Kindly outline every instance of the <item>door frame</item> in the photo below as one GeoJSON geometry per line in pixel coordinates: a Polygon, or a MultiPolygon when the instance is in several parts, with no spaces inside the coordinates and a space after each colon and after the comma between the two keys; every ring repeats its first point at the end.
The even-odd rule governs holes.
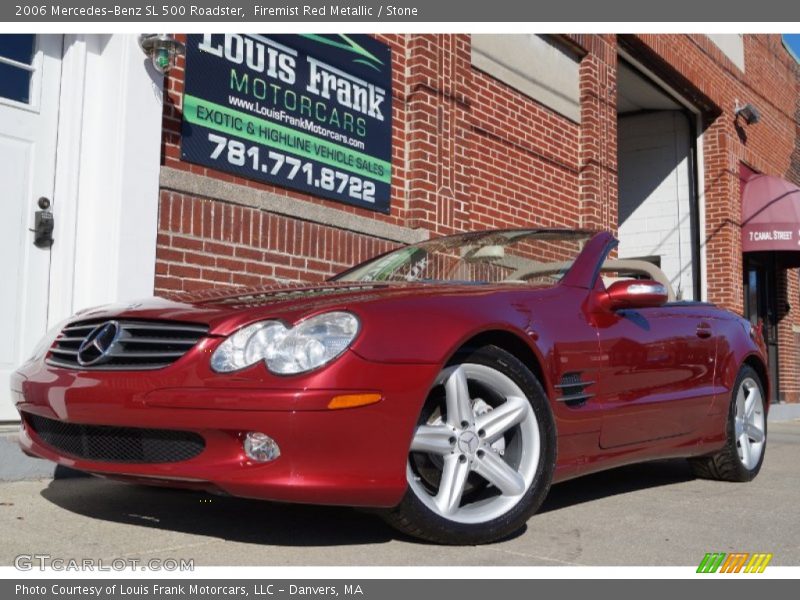
{"type": "Polygon", "coordinates": [[[154,285],[161,157],[164,76],[155,71],[134,34],[66,34],[64,38],[55,188],[54,197],[58,197],[50,282],[51,300],[48,321],[52,325],[87,307],[152,295],[154,285]]]}
{"type": "Polygon", "coordinates": [[[779,403],[780,377],[780,353],[778,327],[778,296],[774,293],[777,289],[777,280],[780,273],[779,265],[775,253],[744,253],[743,258],[743,270],[744,316],[755,326],[759,321],[763,323],[763,333],[767,348],[767,367],[771,383],[769,403],[779,403]],[[755,295],[751,293],[751,279],[754,275],[756,282],[755,295]],[[754,301],[756,306],[751,306],[754,301]]]}
{"type": "Polygon", "coordinates": [[[696,220],[696,233],[693,232],[693,258],[696,262],[697,271],[695,289],[696,301],[708,301],[708,266],[705,189],[706,185],[705,176],[704,136],[704,115],[701,108],[691,102],[668,84],[656,72],[649,68],[631,52],[622,47],[618,47],[617,54],[683,107],[690,126],[691,144],[691,191],[694,195],[691,209],[696,220]]]}

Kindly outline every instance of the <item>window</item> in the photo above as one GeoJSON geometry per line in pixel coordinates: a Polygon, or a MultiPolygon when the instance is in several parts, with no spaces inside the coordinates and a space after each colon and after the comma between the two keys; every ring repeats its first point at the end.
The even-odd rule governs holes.
{"type": "Polygon", "coordinates": [[[30,104],[32,75],[34,71],[33,61],[35,54],[35,35],[0,34],[0,97],[26,104],[30,104]]]}

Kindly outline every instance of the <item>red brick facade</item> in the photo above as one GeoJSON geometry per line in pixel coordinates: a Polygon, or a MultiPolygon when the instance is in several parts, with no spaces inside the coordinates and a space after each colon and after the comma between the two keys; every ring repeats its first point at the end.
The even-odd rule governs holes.
{"type": "MultiPolygon", "coordinates": [[[[440,234],[488,227],[555,226],[617,229],[617,136],[616,75],[618,51],[625,51],[699,109],[705,121],[702,136],[703,201],[706,225],[700,239],[707,256],[708,299],[735,311],[743,311],[739,165],[742,161],[757,171],[800,182],[800,72],[776,35],[744,35],[745,71],[741,71],[705,35],[570,35],[562,38],[579,56],[581,123],[575,123],[471,66],[470,35],[382,35],[377,37],[391,46],[393,59],[393,170],[391,215],[383,215],[237,177],[180,161],[180,126],[184,63],[170,73],[164,102],[163,166],[193,173],[395,225],[440,234]],[[762,117],[758,125],[737,127],[732,112],[737,101],[757,104],[762,117]]],[[[208,198],[161,189],[155,292],[227,285],[251,285],[291,280],[319,280],[350,264],[393,247],[395,242],[208,198]]],[[[782,397],[796,401],[800,395],[800,351],[795,330],[800,324],[800,287],[795,269],[783,275],[779,335],[782,397]]]]}

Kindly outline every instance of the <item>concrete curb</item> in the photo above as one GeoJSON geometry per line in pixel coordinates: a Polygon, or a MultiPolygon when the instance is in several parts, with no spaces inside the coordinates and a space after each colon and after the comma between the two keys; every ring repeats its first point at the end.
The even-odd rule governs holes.
{"type": "Polygon", "coordinates": [[[793,403],[791,404],[781,403],[770,405],[768,418],[769,422],[775,422],[788,421],[800,419],[800,403],[793,403]]]}
{"type": "MultiPolygon", "coordinates": [[[[17,432],[2,432],[0,436],[0,481],[12,481],[36,479],[56,479],[72,477],[88,477],[85,473],[54,464],[48,461],[29,457],[22,453],[17,443],[17,432]]],[[[800,404],[789,404],[779,403],[771,406],[769,413],[769,422],[784,422],[800,419],[800,404]]]]}

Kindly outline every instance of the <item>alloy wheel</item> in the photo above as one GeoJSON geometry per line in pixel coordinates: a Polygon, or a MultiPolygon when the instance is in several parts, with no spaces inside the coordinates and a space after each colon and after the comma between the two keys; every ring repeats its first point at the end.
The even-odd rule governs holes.
{"type": "Polygon", "coordinates": [[[526,395],[514,381],[502,372],[482,364],[464,363],[443,369],[437,381],[443,393],[438,406],[417,429],[412,441],[407,471],[410,489],[431,511],[448,520],[463,523],[481,523],[495,519],[507,513],[522,499],[534,480],[541,454],[539,430],[536,416],[526,395]]]}
{"type": "Polygon", "coordinates": [[[759,463],[764,446],[765,438],[765,426],[764,403],[760,387],[752,378],[745,378],[741,383],[737,393],[734,421],[737,452],[740,460],[746,469],[751,470],[759,463]]]}

